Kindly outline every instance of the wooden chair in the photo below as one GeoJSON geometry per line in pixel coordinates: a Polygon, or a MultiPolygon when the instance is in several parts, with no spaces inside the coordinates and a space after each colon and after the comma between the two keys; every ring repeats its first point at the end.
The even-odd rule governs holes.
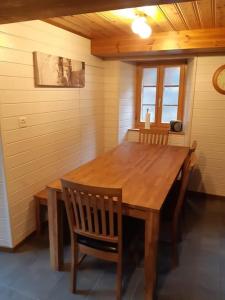
{"type": "Polygon", "coordinates": [[[196,151],[197,146],[197,142],[198,141],[194,140],[191,147],[190,146],[189,154],[191,154],[196,151]]]}
{"type": "Polygon", "coordinates": [[[41,232],[41,226],[42,222],[41,217],[41,207],[47,207],[48,203],[47,204],[48,197],[47,188],[34,195],[34,199],[36,208],[36,228],[37,234],[40,234],[41,232]]]}
{"type": "Polygon", "coordinates": [[[192,155],[196,150],[197,146],[197,142],[195,139],[190,147],[189,152],[189,153],[185,161],[180,173],[178,177],[178,180],[180,180],[182,176],[182,172],[183,173],[185,168],[187,164],[189,164],[190,159],[192,155]]]}
{"type": "Polygon", "coordinates": [[[179,224],[181,212],[184,202],[186,192],[190,176],[193,169],[196,163],[196,157],[194,153],[192,153],[187,162],[183,171],[181,180],[179,186],[176,184],[169,194],[165,203],[162,209],[162,217],[163,219],[168,221],[169,220],[171,224],[171,232],[172,252],[173,264],[175,267],[178,263],[177,245],[179,224]]]}
{"type": "Polygon", "coordinates": [[[62,180],[63,193],[71,234],[72,260],[71,268],[72,288],[72,293],[76,292],[78,263],[78,252],[82,253],[86,255],[91,255],[103,260],[112,261],[117,263],[117,300],[121,299],[122,277],[122,190],[114,188],[103,188],[83,185],[76,183],[62,180]]]}
{"type": "Polygon", "coordinates": [[[166,129],[140,129],[139,134],[139,141],[140,143],[153,144],[167,145],[168,143],[169,131],[166,129]]]}

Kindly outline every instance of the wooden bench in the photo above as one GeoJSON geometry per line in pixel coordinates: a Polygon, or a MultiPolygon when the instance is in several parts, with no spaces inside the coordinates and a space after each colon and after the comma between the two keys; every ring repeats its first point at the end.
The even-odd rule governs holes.
{"type": "Polygon", "coordinates": [[[41,232],[41,222],[42,224],[41,215],[41,206],[43,206],[47,207],[48,203],[48,192],[46,187],[45,189],[34,195],[34,199],[36,206],[36,228],[37,234],[40,234],[41,232]]]}

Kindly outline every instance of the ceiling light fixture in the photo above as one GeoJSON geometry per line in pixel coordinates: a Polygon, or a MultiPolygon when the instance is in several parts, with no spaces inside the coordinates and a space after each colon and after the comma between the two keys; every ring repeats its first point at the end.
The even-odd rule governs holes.
{"type": "Polygon", "coordinates": [[[152,30],[148,23],[147,22],[146,17],[142,16],[139,16],[135,18],[135,19],[132,23],[131,27],[133,32],[137,34],[142,38],[147,38],[152,34],[152,30]]]}

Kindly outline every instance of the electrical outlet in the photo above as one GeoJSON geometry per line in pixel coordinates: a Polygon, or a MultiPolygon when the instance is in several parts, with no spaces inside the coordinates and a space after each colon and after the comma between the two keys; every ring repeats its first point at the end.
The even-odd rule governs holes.
{"type": "Polygon", "coordinates": [[[27,118],[25,117],[19,117],[19,127],[21,128],[23,128],[27,127],[27,118]]]}

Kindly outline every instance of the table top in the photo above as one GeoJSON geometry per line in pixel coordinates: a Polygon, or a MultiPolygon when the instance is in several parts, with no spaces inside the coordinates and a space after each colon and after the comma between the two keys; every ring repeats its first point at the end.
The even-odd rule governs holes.
{"type": "MultiPolygon", "coordinates": [[[[122,188],[123,198],[123,205],[143,210],[150,210],[159,211],[187,156],[189,149],[188,147],[155,145],[143,144],[132,142],[125,142],[108,152],[85,164],[63,176],[62,178],[87,185],[114,188],[122,188]]],[[[50,188],[61,192],[61,183],[59,179],[47,185],[50,188]]]]}

